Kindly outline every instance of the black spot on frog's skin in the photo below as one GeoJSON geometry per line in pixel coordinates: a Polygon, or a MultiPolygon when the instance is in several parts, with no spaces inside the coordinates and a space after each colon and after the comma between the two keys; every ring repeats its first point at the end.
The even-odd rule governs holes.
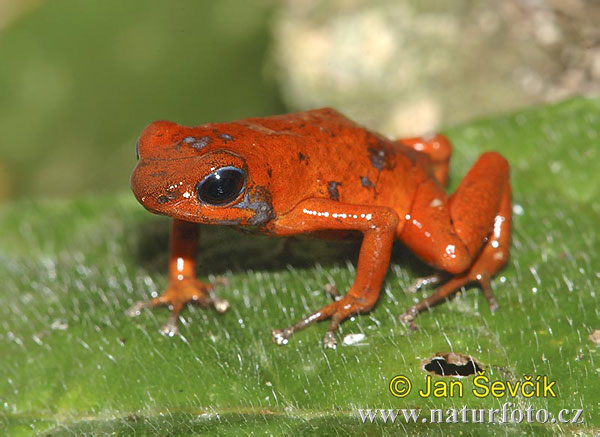
{"type": "Polygon", "coordinates": [[[360,178],[362,186],[368,189],[372,188],[375,186],[372,181],[367,177],[369,176],[361,176],[360,178]]]}
{"type": "Polygon", "coordinates": [[[337,201],[339,200],[339,196],[338,187],[342,183],[331,181],[329,182],[328,183],[328,192],[331,200],[337,201]]]}
{"type": "Polygon", "coordinates": [[[380,171],[384,169],[386,164],[386,152],[383,148],[379,148],[369,147],[368,150],[370,160],[373,167],[380,171]]]}
{"type": "Polygon", "coordinates": [[[159,197],[158,196],[157,203],[162,204],[166,203],[176,198],[177,197],[176,194],[172,193],[168,193],[167,195],[163,195],[159,197]]]}
{"type": "Polygon", "coordinates": [[[272,170],[273,169],[269,168],[267,169],[267,173],[270,179],[272,176],[272,170]]]}
{"type": "Polygon", "coordinates": [[[225,133],[221,133],[220,135],[219,133],[219,137],[225,141],[226,142],[232,141],[235,139],[230,135],[225,133]]]}
{"type": "Polygon", "coordinates": [[[213,139],[209,136],[203,136],[198,138],[190,136],[183,138],[182,142],[189,145],[193,148],[197,150],[201,150],[211,143],[213,139]]]}
{"type": "Polygon", "coordinates": [[[306,156],[300,152],[299,154],[298,152],[298,158],[301,163],[303,161],[306,160],[306,156]]]}

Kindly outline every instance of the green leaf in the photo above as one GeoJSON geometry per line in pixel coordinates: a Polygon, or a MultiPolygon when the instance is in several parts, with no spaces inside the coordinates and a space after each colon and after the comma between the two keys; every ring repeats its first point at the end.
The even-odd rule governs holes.
{"type": "Polygon", "coordinates": [[[200,276],[210,279],[222,274],[229,282],[218,291],[233,307],[224,315],[194,307],[185,310],[181,337],[163,338],[156,332],[169,313],[166,309],[145,312],[137,319],[126,318],[125,311],[132,302],[162,291],[167,282],[168,218],[149,215],[130,194],[63,201],[17,201],[0,209],[0,432],[15,435],[42,433],[53,435],[89,432],[183,434],[345,434],[441,433],[479,435],[518,431],[529,433],[597,433],[599,428],[600,374],[598,347],[587,337],[600,326],[597,294],[600,290],[599,219],[600,100],[577,99],[501,117],[483,120],[446,131],[453,141],[452,186],[456,186],[480,152],[491,148],[502,152],[512,164],[514,231],[509,265],[492,281],[501,308],[492,316],[481,293],[474,287],[416,319],[421,330],[411,333],[396,317],[430,290],[414,296],[404,292],[413,280],[430,270],[398,246],[376,310],[343,323],[339,338],[362,332],[366,337],[361,343],[326,351],[320,346],[327,323],[311,327],[295,335],[286,347],[278,347],[271,341],[270,329],[284,327],[328,302],[323,286],[333,281],[341,291],[351,285],[358,245],[301,240],[292,245],[293,256],[282,256],[280,239],[243,235],[226,228],[203,227],[200,276]],[[492,380],[520,381],[526,375],[546,375],[556,383],[556,398],[478,398],[472,395],[473,377],[463,378],[464,397],[422,398],[416,392],[426,381],[422,362],[436,353],[452,351],[474,356],[492,380]],[[546,408],[556,416],[561,409],[583,408],[585,424],[514,424],[506,425],[361,422],[358,408],[500,408],[508,401],[516,408],[546,408]],[[405,375],[413,381],[413,391],[403,399],[389,393],[388,384],[395,375],[405,375]]]}

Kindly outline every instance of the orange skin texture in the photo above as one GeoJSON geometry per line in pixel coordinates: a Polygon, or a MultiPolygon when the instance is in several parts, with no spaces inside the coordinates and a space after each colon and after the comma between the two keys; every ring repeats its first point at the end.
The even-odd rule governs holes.
{"type": "Polygon", "coordinates": [[[355,281],[346,295],[308,316],[289,328],[273,331],[274,342],[285,345],[294,332],[316,321],[331,319],[324,343],[325,347],[336,347],[335,333],[340,323],[350,315],[368,311],[375,305],[388,266],[393,240],[399,240],[424,261],[436,269],[436,274],[415,286],[447,280],[434,294],[402,315],[400,319],[415,328],[413,321],[418,313],[438,303],[467,283],[479,282],[493,310],[497,307],[488,281],[507,261],[510,236],[511,208],[508,163],[499,153],[489,152],[482,154],[453,195],[445,193],[451,147],[447,139],[439,134],[424,138],[389,139],[365,129],[332,109],[324,108],[305,112],[188,127],[165,121],[154,122],[144,129],[137,143],[139,161],[131,177],[131,187],[138,201],[149,211],[173,217],[170,264],[170,286],[161,297],[136,304],[129,314],[138,315],[143,307],[169,304],[173,313],[161,332],[170,335],[177,333],[177,316],[189,300],[224,312],[229,305],[214,295],[211,285],[198,281],[194,275],[198,236],[197,223],[236,226],[275,236],[306,234],[327,238],[344,238],[360,233],[363,237],[355,281]],[[238,169],[245,176],[239,192],[224,204],[212,204],[201,198],[199,183],[216,171],[225,167],[238,169]]]}

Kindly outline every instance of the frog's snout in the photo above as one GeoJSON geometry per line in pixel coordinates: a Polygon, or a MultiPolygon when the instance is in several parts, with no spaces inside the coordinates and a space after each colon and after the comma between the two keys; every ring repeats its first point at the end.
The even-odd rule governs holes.
{"type": "Polygon", "coordinates": [[[130,186],[137,200],[145,206],[145,201],[148,196],[145,189],[145,184],[141,183],[142,178],[140,175],[141,171],[139,158],[138,163],[134,169],[130,177],[130,186]]]}

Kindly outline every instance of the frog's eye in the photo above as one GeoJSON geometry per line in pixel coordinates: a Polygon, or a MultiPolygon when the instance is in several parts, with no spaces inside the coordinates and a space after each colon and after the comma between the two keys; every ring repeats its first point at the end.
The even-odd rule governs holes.
{"type": "Polygon", "coordinates": [[[229,166],[220,168],[207,176],[200,182],[196,186],[197,197],[201,202],[212,205],[222,205],[233,201],[243,190],[245,183],[245,172],[235,167],[229,166]]]}

